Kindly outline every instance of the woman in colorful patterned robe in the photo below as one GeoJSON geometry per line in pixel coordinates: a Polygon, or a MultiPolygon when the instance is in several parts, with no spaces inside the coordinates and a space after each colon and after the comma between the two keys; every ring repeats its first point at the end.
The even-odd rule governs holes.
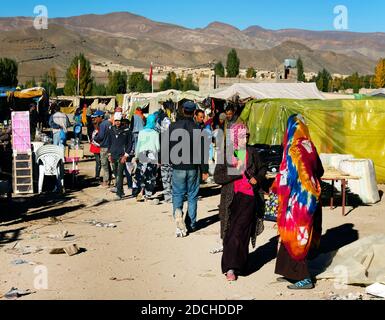
{"type": "Polygon", "coordinates": [[[284,141],[284,153],[279,173],[272,190],[278,194],[279,202],[277,220],[281,243],[277,257],[275,273],[284,276],[277,281],[288,281],[293,283],[288,289],[313,289],[314,287],[308,268],[307,259],[310,249],[319,246],[320,239],[322,232],[321,178],[325,173],[317,151],[311,140],[308,128],[302,115],[293,115],[289,118],[284,141]]]}

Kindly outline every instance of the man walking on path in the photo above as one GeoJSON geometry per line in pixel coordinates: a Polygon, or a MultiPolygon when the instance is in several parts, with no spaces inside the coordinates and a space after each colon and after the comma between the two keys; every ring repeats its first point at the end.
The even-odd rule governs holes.
{"type": "Polygon", "coordinates": [[[170,162],[173,168],[172,180],[173,212],[177,227],[176,233],[177,237],[186,237],[188,232],[192,233],[196,231],[197,209],[198,195],[200,187],[200,174],[203,173],[203,180],[206,181],[208,177],[208,151],[209,141],[205,141],[201,130],[195,122],[193,118],[196,107],[195,103],[188,101],[183,104],[183,117],[175,123],[171,124],[170,129],[170,162]],[[188,201],[188,229],[186,228],[185,221],[186,215],[183,215],[183,207],[184,201],[186,194],[188,201]],[[194,139],[194,135],[200,140],[194,139]]]}
{"type": "Polygon", "coordinates": [[[109,146],[108,151],[109,161],[112,163],[114,174],[116,178],[116,194],[117,200],[121,200],[125,196],[123,188],[123,176],[126,165],[126,162],[131,152],[132,146],[132,138],[130,129],[121,126],[122,117],[122,113],[115,113],[114,118],[114,125],[109,131],[109,146]]]}

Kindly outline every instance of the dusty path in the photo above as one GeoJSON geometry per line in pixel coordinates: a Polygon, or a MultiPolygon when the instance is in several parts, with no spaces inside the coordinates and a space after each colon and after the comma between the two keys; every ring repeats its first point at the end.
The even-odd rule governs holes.
{"type": "MultiPolygon", "coordinates": [[[[217,187],[203,190],[203,194],[215,194],[199,201],[199,216],[203,229],[185,239],[175,239],[170,205],[155,206],[147,203],[138,204],[133,199],[113,203],[113,195],[104,189],[93,187],[70,193],[64,198],[43,197],[32,202],[27,199],[28,210],[23,219],[5,221],[0,224],[0,297],[13,287],[37,291],[20,299],[210,299],[326,299],[331,292],[342,294],[364,292],[363,288],[349,287],[345,290],[336,290],[332,281],[320,281],[315,290],[303,292],[290,292],[284,284],[275,282],[276,277],[274,273],[276,244],[274,238],[277,232],[273,223],[267,222],[265,232],[258,238],[256,251],[251,254],[251,274],[235,283],[227,283],[220,271],[221,254],[210,254],[210,250],[218,246],[219,223],[217,219],[219,198],[217,187]],[[12,265],[14,259],[23,259],[46,267],[48,272],[48,290],[34,290],[36,265],[12,265]],[[46,249],[60,247],[73,243],[87,251],[71,257],[65,255],[50,255],[46,249]],[[22,256],[11,249],[27,246],[41,247],[43,251],[22,256]],[[84,222],[86,219],[116,224],[117,228],[100,228],[84,222]],[[52,239],[47,236],[65,231],[74,236],[64,241],[52,239]],[[101,198],[109,201],[100,204],[101,198]],[[57,220],[48,218],[55,215],[57,220]]],[[[383,201],[373,206],[357,208],[346,217],[342,217],[340,209],[334,211],[324,208],[324,232],[329,244],[336,246],[354,241],[356,236],[362,237],[371,234],[385,232],[385,205],[383,201]]],[[[93,163],[84,163],[81,168],[82,172],[91,175],[93,163]]],[[[14,206],[10,211],[16,211],[22,203],[14,206]]]]}

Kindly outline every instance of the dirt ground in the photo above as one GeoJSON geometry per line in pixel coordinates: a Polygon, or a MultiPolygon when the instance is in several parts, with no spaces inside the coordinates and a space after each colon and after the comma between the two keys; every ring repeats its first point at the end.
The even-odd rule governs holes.
{"type": "MultiPolygon", "coordinates": [[[[287,284],[277,282],[274,272],[277,243],[275,223],[265,222],[265,232],[257,239],[257,248],[250,253],[250,274],[234,283],[227,283],[220,270],[221,254],[210,254],[211,250],[219,246],[219,232],[218,209],[220,188],[212,185],[204,186],[201,191],[202,198],[197,206],[201,230],[184,239],[176,239],[170,204],[155,205],[148,203],[137,203],[132,199],[114,202],[112,193],[100,187],[89,185],[88,178],[93,175],[94,162],[85,162],[80,165],[82,175],[87,176],[79,184],[77,190],[70,190],[63,196],[49,194],[24,198],[15,198],[11,207],[1,201],[0,218],[0,298],[13,287],[23,290],[29,289],[35,292],[19,299],[47,299],[52,300],[75,299],[196,300],[258,300],[262,299],[277,300],[309,300],[328,299],[330,294],[364,293],[364,288],[351,286],[338,290],[332,281],[319,281],[315,289],[310,291],[292,292],[286,288],[287,284]],[[49,249],[64,247],[75,243],[84,251],[74,256],[49,254],[49,249]],[[84,220],[95,220],[99,222],[116,224],[116,228],[97,227],[84,220]],[[69,237],[63,240],[49,238],[64,231],[68,231],[69,237]],[[20,249],[28,250],[42,249],[42,251],[23,255],[20,249]],[[12,264],[17,259],[23,259],[35,264],[12,264]],[[47,279],[46,288],[40,288],[41,279],[47,279]]],[[[323,252],[337,249],[365,236],[385,232],[385,204],[383,200],[376,205],[357,207],[344,218],[341,213],[341,209],[331,210],[326,206],[323,211],[324,233],[322,247],[323,252]]],[[[384,192],[385,186],[380,186],[380,190],[384,192]]]]}

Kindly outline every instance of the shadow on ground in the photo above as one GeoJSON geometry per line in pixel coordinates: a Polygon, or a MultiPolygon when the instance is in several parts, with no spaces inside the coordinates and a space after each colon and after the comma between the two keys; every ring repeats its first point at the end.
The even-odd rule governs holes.
{"type": "MultiPolygon", "coordinates": [[[[309,253],[308,260],[314,260],[309,262],[309,265],[312,265],[312,269],[317,269],[320,273],[326,270],[333,260],[334,257],[338,250],[358,240],[359,238],[359,234],[357,230],[355,230],[353,224],[346,224],[330,229],[322,236],[320,248],[316,251],[309,253]],[[323,262],[317,259],[315,259],[323,254],[327,254],[328,258],[323,262]],[[314,261],[320,264],[315,266],[314,261]]],[[[263,266],[276,259],[278,246],[278,236],[270,238],[269,242],[258,248],[249,255],[249,264],[245,276],[248,276],[260,270],[263,266]]]]}
{"type": "Polygon", "coordinates": [[[197,226],[199,230],[204,229],[220,221],[219,216],[219,214],[217,214],[200,220],[197,222],[197,226]]]}
{"type": "Polygon", "coordinates": [[[199,195],[200,196],[203,198],[208,198],[216,196],[221,194],[221,187],[217,185],[202,185],[199,195]]]}
{"type": "Polygon", "coordinates": [[[319,250],[314,254],[309,257],[309,267],[315,277],[316,276],[324,272],[332,263],[334,258],[337,254],[338,250],[358,240],[359,240],[359,232],[355,230],[353,224],[344,224],[344,225],[328,230],[321,240],[321,244],[319,250]]]}
{"type": "Polygon", "coordinates": [[[0,247],[6,244],[8,244],[19,240],[22,232],[25,228],[17,228],[19,229],[14,229],[0,232],[0,247]]]}
{"type": "MultiPolygon", "coordinates": [[[[249,261],[247,269],[245,272],[245,276],[249,276],[258,271],[264,266],[276,258],[277,254],[278,236],[277,236],[270,239],[269,242],[258,248],[253,252],[249,256],[249,261]]],[[[258,238],[257,240],[257,246],[258,244],[258,238]]]]}
{"type": "Polygon", "coordinates": [[[8,226],[19,223],[44,219],[50,217],[57,217],[62,216],[72,211],[78,210],[84,207],[84,205],[78,204],[70,205],[71,201],[75,199],[75,197],[70,191],[64,194],[54,193],[44,193],[40,195],[35,195],[20,197],[14,197],[11,201],[7,201],[2,198],[0,202],[1,209],[0,220],[1,226],[8,226]]]}

